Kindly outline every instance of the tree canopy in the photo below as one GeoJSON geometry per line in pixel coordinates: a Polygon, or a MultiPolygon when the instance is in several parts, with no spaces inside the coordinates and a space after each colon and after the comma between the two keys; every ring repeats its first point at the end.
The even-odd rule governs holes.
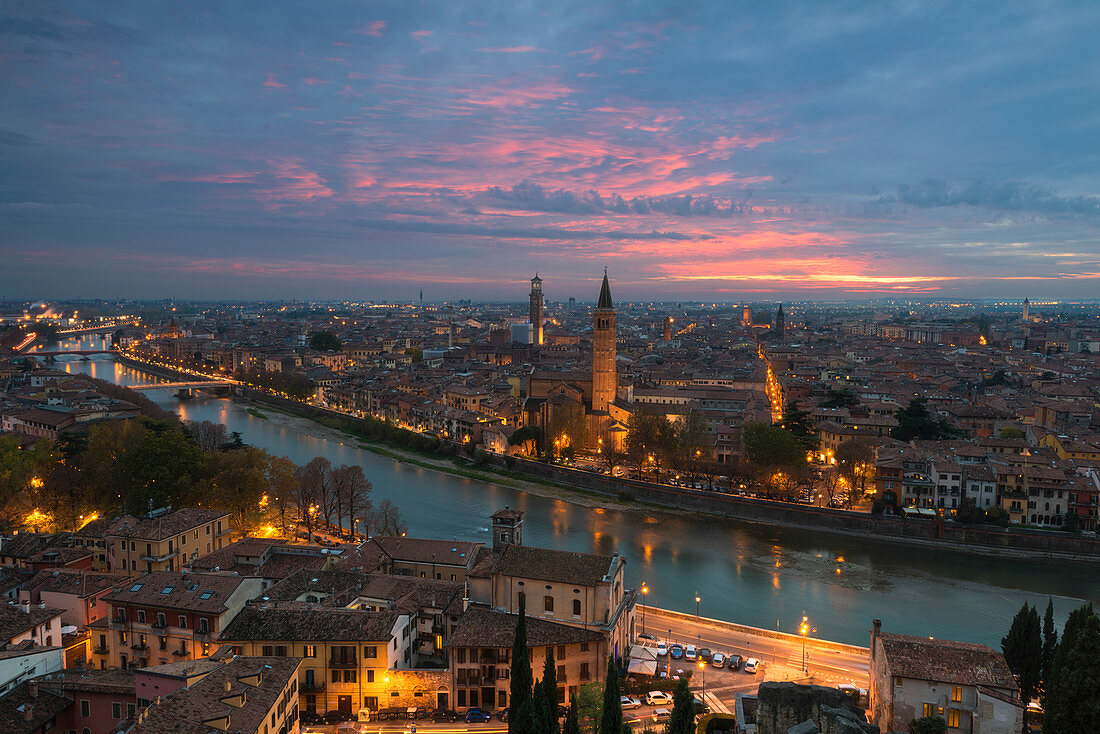
{"type": "Polygon", "coordinates": [[[965,435],[963,431],[949,423],[946,419],[934,417],[927,407],[927,398],[916,398],[911,400],[907,407],[897,411],[896,416],[899,425],[892,429],[891,436],[898,440],[906,442],[914,440],[941,440],[959,437],[965,435]]]}
{"type": "Polygon", "coordinates": [[[341,341],[332,331],[318,331],[312,333],[310,337],[310,348],[316,351],[325,351],[332,352],[341,350],[343,346],[341,341]]]}

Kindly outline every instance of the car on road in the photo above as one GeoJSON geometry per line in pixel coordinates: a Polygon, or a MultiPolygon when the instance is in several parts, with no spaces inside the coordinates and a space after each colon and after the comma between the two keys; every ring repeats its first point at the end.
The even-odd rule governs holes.
{"type": "Polygon", "coordinates": [[[696,716],[712,713],[710,708],[701,697],[699,694],[693,694],[694,711],[696,716]]]}
{"type": "Polygon", "coordinates": [[[679,644],[673,644],[669,649],[670,656],[674,659],[681,659],[684,655],[684,648],[679,644]]]}
{"type": "Polygon", "coordinates": [[[449,723],[457,721],[461,718],[456,711],[444,709],[437,709],[430,714],[429,719],[436,723],[449,723]]]}
{"type": "Polygon", "coordinates": [[[739,654],[731,653],[727,658],[727,667],[731,670],[738,670],[741,668],[743,660],[739,654]]]}
{"type": "Polygon", "coordinates": [[[747,658],[744,663],[744,672],[750,674],[756,674],[759,665],[759,661],[754,658],[747,658]]]}
{"type": "Polygon", "coordinates": [[[669,693],[661,691],[651,691],[646,694],[645,699],[646,705],[655,706],[672,705],[673,699],[669,693]]]}
{"type": "Polygon", "coordinates": [[[669,651],[668,647],[665,642],[661,641],[657,643],[656,652],[659,657],[664,657],[668,655],[669,651]]]}
{"type": "Polygon", "coordinates": [[[698,653],[698,658],[704,661],[709,661],[712,657],[712,651],[708,648],[699,648],[698,653]]]}
{"type": "Polygon", "coordinates": [[[697,659],[697,651],[694,645],[689,644],[684,647],[684,655],[685,659],[693,661],[697,659]]]}
{"type": "Polygon", "coordinates": [[[712,656],[710,661],[712,666],[716,668],[723,668],[725,664],[725,655],[720,652],[714,652],[712,656]]]}
{"type": "Polygon", "coordinates": [[[467,723],[483,723],[491,721],[492,717],[489,712],[481,708],[474,707],[467,710],[464,719],[467,723]]]}
{"type": "Polygon", "coordinates": [[[642,705],[638,698],[627,696],[621,696],[620,700],[621,708],[624,710],[629,710],[638,708],[642,705]]]}
{"type": "Polygon", "coordinates": [[[653,713],[653,720],[658,723],[671,721],[671,713],[669,709],[665,708],[656,708],[653,713]]]}

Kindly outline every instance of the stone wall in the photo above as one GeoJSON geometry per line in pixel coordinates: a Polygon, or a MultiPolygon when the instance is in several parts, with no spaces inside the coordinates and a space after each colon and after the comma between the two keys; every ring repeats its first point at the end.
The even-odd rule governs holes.
{"type": "Polygon", "coordinates": [[[764,682],[759,687],[757,697],[756,722],[757,734],[786,734],[795,730],[801,734],[878,734],[878,727],[866,722],[864,712],[838,689],[784,682],[764,682]]]}

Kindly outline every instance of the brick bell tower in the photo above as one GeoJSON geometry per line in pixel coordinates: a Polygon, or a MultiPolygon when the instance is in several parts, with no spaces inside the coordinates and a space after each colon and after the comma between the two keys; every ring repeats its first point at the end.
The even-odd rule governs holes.
{"type": "Polygon", "coordinates": [[[537,273],[531,280],[531,284],[529,318],[532,328],[532,344],[543,344],[543,299],[542,282],[537,273]]]}
{"type": "Polygon", "coordinates": [[[611,297],[606,268],[598,301],[593,313],[592,410],[599,412],[606,412],[609,405],[616,399],[617,385],[616,356],[616,314],[611,297]]]}

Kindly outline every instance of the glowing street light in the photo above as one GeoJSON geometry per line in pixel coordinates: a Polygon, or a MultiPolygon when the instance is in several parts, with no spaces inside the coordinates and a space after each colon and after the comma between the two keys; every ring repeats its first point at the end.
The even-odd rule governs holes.
{"type": "Polygon", "coordinates": [[[699,620],[700,612],[699,614],[701,598],[697,590],[695,597],[697,608],[697,621],[699,620]]]}
{"type": "Polygon", "coordinates": [[[649,591],[648,587],[644,581],[641,588],[643,596],[643,609],[642,630],[643,636],[645,633],[645,622],[646,614],[647,598],[649,591]]]}

